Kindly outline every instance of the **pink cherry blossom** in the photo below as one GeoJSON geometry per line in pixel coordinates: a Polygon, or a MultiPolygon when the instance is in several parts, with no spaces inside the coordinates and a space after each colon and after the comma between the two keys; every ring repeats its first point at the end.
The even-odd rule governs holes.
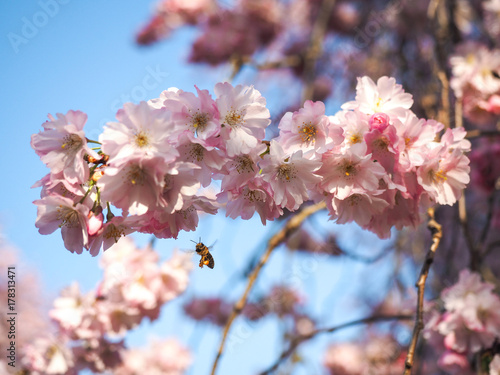
{"type": "Polygon", "coordinates": [[[459,311],[465,308],[466,301],[465,299],[468,295],[479,296],[490,296],[493,289],[494,289],[494,285],[482,281],[480,275],[467,269],[465,269],[460,272],[458,281],[452,286],[443,290],[441,296],[447,310],[452,311],[457,310],[459,311]]]}
{"type": "Polygon", "coordinates": [[[48,195],[53,195],[66,197],[75,201],[81,199],[85,195],[85,191],[81,183],[71,184],[64,176],[63,171],[58,173],[50,173],[45,176],[40,180],[33,184],[32,188],[42,187],[42,190],[40,194],[42,198],[48,195]]]}
{"type": "Polygon", "coordinates": [[[351,343],[341,343],[343,344],[332,345],[325,354],[324,365],[331,375],[363,375],[365,367],[364,363],[364,354],[362,350],[358,345],[351,343]]]}
{"type": "Polygon", "coordinates": [[[223,191],[218,196],[218,201],[226,204],[226,216],[230,217],[234,219],[240,217],[245,220],[250,219],[256,211],[260,216],[263,225],[265,225],[267,220],[273,220],[283,214],[282,209],[277,206],[273,198],[271,186],[261,177],[256,177],[243,186],[238,188],[223,191]]]}
{"type": "Polygon", "coordinates": [[[436,134],[445,126],[440,123],[417,118],[413,113],[409,112],[403,121],[396,124],[398,136],[402,139],[400,151],[399,163],[402,168],[407,171],[413,170],[414,168],[423,164],[426,159],[427,150],[427,146],[436,139],[436,134]]]}
{"type": "Polygon", "coordinates": [[[374,114],[370,116],[369,120],[370,130],[374,130],[374,129],[378,130],[382,132],[386,129],[389,124],[390,119],[388,115],[384,113],[374,113],[374,114]]]}
{"type": "Polygon", "coordinates": [[[392,125],[388,125],[383,131],[376,129],[371,130],[365,134],[365,141],[367,145],[367,153],[370,153],[373,160],[375,160],[383,166],[386,171],[392,175],[396,168],[400,168],[397,162],[399,158],[399,151],[401,147],[401,141],[397,134],[396,128],[392,125]]]}
{"type": "Polygon", "coordinates": [[[179,152],[180,156],[178,160],[197,165],[198,167],[193,170],[194,173],[203,187],[207,187],[211,184],[212,180],[221,170],[228,161],[224,152],[212,146],[203,146],[198,139],[191,140],[185,135],[181,135],[178,139],[177,148],[179,152]]]}
{"type": "Polygon", "coordinates": [[[265,128],[271,123],[269,110],[266,107],[266,103],[265,98],[261,96],[260,92],[251,86],[245,86],[239,85],[234,87],[228,82],[216,84],[214,90],[216,97],[217,106],[220,116],[220,120],[223,126],[221,130],[221,137],[224,141],[221,145],[226,151],[227,155],[231,157],[242,154],[247,154],[261,142],[265,136],[265,128]]]}
{"type": "Polygon", "coordinates": [[[401,85],[397,84],[395,79],[391,77],[380,77],[376,85],[369,77],[365,76],[358,79],[358,83],[356,89],[356,96],[355,100],[342,105],[342,109],[353,109],[357,108],[362,112],[369,115],[380,112],[387,114],[392,118],[397,118],[404,119],[407,111],[413,104],[412,94],[405,93],[401,85]]]}
{"type": "Polygon", "coordinates": [[[131,226],[131,217],[126,218],[121,216],[113,216],[112,218],[107,220],[95,234],[90,236],[89,241],[89,251],[92,256],[96,256],[99,252],[101,248],[105,251],[115,244],[122,237],[123,237],[135,231],[131,226]]]}
{"type": "Polygon", "coordinates": [[[22,366],[33,374],[62,375],[76,375],[75,362],[71,351],[67,346],[65,342],[59,339],[50,336],[44,337],[33,338],[35,339],[23,349],[22,366]]]}
{"type": "Polygon", "coordinates": [[[247,183],[255,178],[259,173],[260,169],[257,163],[261,160],[261,156],[267,149],[266,144],[258,144],[250,153],[236,156],[229,161],[224,167],[222,172],[223,176],[221,184],[221,190],[237,189],[243,186],[247,183]]]}
{"type": "Polygon", "coordinates": [[[500,71],[500,52],[496,50],[492,51],[488,50],[485,46],[474,42],[469,42],[459,46],[457,50],[457,54],[451,57],[450,60],[453,75],[450,84],[458,97],[462,97],[462,92],[463,88],[469,85],[483,94],[490,95],[496,93],[500,90],[500,81],[495,77],[494,73],[500,71]]]}
{"type": "Polygon", "coordinates": [[[196,171],[202,168],[193,163],[178,162],[170,167],[171,168],[163,177],[162,188],[159,199],[159,204],[166,213],[172,213],[181,210],[185,205],[184,200],[195,195],[200,187],[200,183],[196,171]]]}
{"type": "Polygon", "coordinates": [[[470,170],[469,164],[469,160],[459,148],[450,153],[446,145],[440,145],[428,151],[428,158],[423,165],[418,168],[417,172],[418,182],[428,193],[433,200],[440,204],[452,205],[458,200],[461,195],[463,190],[470,180],[469,174],[470,170]]]}
{"type": "Polygon", "coordinates": [[[88,146],[83,128],[87,119],[87,115],[79,111],[68,111],[65,115],[57,113],[57,119],[49,115],[50,121],[43,123],[44,131],[32,136],[31,145],[37,154],[46,165],[51,169],[51,173],[56,174],[62,172],[65,178],[71,184],[80,184],[85,182],[89,176],[89,169],[87,164],[83,158],[85,154],[89,154],[95,158],[100,159],[99,155],[88,146]]]}
{"type": "Polygon", "coordinates": [[[160,204],[160,196],[164,188],[164,178],[168,170],[168,167],[163,158],[159,157],[148,159],[130,159],[124,164],[117,166],[110,164],[105,170],[105,174],[98,182],[101,192],[102,198],[106,200],[125,211],[137,215],[144,214],[148,209],[153,208],[160,204]]]}
{"type": "Polygon", "coordinates": [[[298,150],[302,150],[307,158],[317,157],[328,150],[343,142],[342,128],[331,123],[329,119],[325,114],[325,106],[323,102],[315,102],[308,100],[304,103],[304,107],[293,113],[287,112],[280,121],[279,126],[280,131],[279,142],[286,152],[292,152],[298,150]]]}
{"type": "Polygon", "coordinates": [[[335,218],[338,224],[343,224],[354,221],[363,227],[367,227],[373,217],[378,221],[378,216],[389,204],[387,201],[376,196],[377,192],[373,195],[367,194],[364,190],[355,188],[351,192],[349,196],[342,200],[335,197],[335,195],[330,199],[327,200],[327,206],[332,219],[335,218]]]}
{"type": "Polygon", "coordinates": [[[201,90],[196,87],[198,95],[174,88],[162,92],[158,101],[156,102],[155,107],[164,108],[172,113],[172,120],[175,127],[176,134],[185,134],[192,140],[198,139],[203,146],[216,146],[220,142],[218,138],[221,130],[221,125],[219,121],[220,116],[215,102],[207,90],[201,90]]]}
{"type": "Polygon", "coordinates": [[[73,347],[73,354],[75,358],[76,365],[75,367],[80,370],[86,369],[95,373],[102,373],[107,371],[105,370],[111,371],[116,367],[121,364],[122,360],[121,355],[125,350],[124,341],[112,342],[105,338],[100,338],[98,339],[86,340],[84,346],[77,346],[73,347]]]}
{"type": "Polygon", "coordinates": [[[110,163],[118,167],[124,165],[132,158],[139,160],[160,157],[164,159],[165,163],[170,163],[179,155],[177,150],[169,142],[169,138],[174,129],[174,125],[169,112],[164,109],[155,109],[147,103],[143,101],[138,104],[129,103],[125,103],[123,108],[118,111],[116,117],[119,122],[113,122],[109,123],[104,127],[104,131],[99,138],[102,151],[110,157],[110,163]]]}
{"type": "Polygon", "coordinates": [[[445,311],[441,316],[436,316],[428,323],[426,336],[431,337],[434,344],[438,339],[434,333],[438,332],[442,337],[444,346],[449,350],[466,355],[476,353],[483,349],[489,348],[500,335],[500,297],[493,293],[493,285],[482,281],[480,275],[466,269],[461,271],[458,282],[441,293],[441,297],[444,303],[445,311]]]}
{"type": "Polygon", "coordinates": [[[303,202],[308,198],[307,190],[314,188],[316,184],[320,182],[321,177],[313,173],[321,167],[321,162],[316,160],[309,160],[303,157],[303,153],[301,149],[291,154],[285,154],[280,144],[276,141],[272,140],[270,146],[270,154],[266,155],[260,163],[263,179],[268,182],[273,190],[274,200],[277,205],[283,208],[285,207],[292,211],[298,209],[303,202]]]}
{"type": "Polygon", "coordinates": [[[197,321],[206,321],[222,327],[226,324],[232,310],[232,305],[220,298],[194,298],[183,306],[184,312],[191,318],[197,321]]]}
{"type": "Polygon", "coordinates": [[[439,367],[446,371],[447,373],[457,375],[473,375],[474,372],[472,370],[467,356],[462,353],[457,352],[448,350],[440,356],[438,363],[439,367]]]}
{"type": "Polygon", "coordinates": [[[498,354],[497,354],[492,358],[494,359],[490,362],[489,369],[489,375],[500,375],[500,355],[498,354]]]}
{"type": "Polygon", "coordinates": [[[335,114],[335,116],[330,117],[332,124],[342,127],[344,136],[344,140],[342,144],[342,150],[352,147],[354,145],[365,143],[364,138],[365,134],[370,130],[369,120],[368,116],[356,109],[352,111],[340,111],[335,114]]]}
{"type": "Polygon", "coordinates": [[[88,247],[88,218],[90,209],[86,204],[74,203],[71,199],[60,196],[47,196],[39,200],[32,202],[38,206],[38,215],[35,224],[41,234],[49,234],[54,232],[57,228],[61,228],[61,231],[66,249],[81,254],[84,247],[88,247]]]}
{"type": "Polygon", "coordinates": [[[80,292],[79,285],[75,282],[61,292],[60,297],[56,298],[53,305],[53,309],[49,313],[50,317],[57,323],[63,333],[73,340],[98,338],[104,334],[105,328],[97,317],[97,311],[94,307],[95,296],[91,293],[83,294],[80,292]]]}
{"type": "Polygon", "coordinates": [[[379,179],[383,178],[386,173],[383,167],[378,163],[371,160],[371,154],[365,155],[366,149],[365,144],[356,149],[348,149],[344,154],[326,153],[323,156],[323,166],[316,172],[323,177],[323,181],[320,183],[320,187],[330,193],[335,194],[338,199],[344,199],[351,195],[354,189],[358,188],[362,190],[373,191],[377,190],[379,185],[379,179]]]}
{"type": "Polygon", "coordinates": [[[147,348],[141,349],[130,349],[122,353],[123,357],[123,364],[114,371],[114,375],[134,375],[141,373],[156,375],[162,374],[175,375],[183,375],[191,363],[191,356],[188,350],[179,344],[177,340],[173,339],[168,339],[164,341],[153,341],[147,348]]]}

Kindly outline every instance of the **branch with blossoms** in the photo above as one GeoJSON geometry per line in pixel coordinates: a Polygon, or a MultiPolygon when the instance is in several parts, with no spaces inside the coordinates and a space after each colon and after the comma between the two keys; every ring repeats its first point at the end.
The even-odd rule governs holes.
{"type": "Polygon", "coordinates": [[[87,250],[94,256],[107,249],[121,237],[134,232],[150,233],[159,238],[177,238],[180,230],[196,230],[199,213],[214,214],[224,206],[228,217],[250,219],[256,211],[264,224],[281,216],[284,209],[295,211],[307,200],[326,203],[331,219],[340,224],[354,221],[382,238],[389,238],[391,227],[416,226],[421,222],[419,211],[433,203],[453,205],[468,181],[469,161],[465,153],[470,147],[463,129],[447,129],[439,142],[433,141],[443,125],[431,120],[418,119],[410,110],[412,99],[393,78],[383,77],[376,83],[367,77],[359,78],[357,100],[346,103],[335,116],[326,116],[323,102],[306,101],[299,111],[285,114],[279,123],[280,135],[267,143],[262,141],[270,121],[264,99],[255,88],[221,82],[215,86],[216,100],[207,91],[196,88],[198,95],[172,88],[163,92],[159,98],[137,104],[127,103],[117,112],[117,122],[108,123],[99,139],[100,151],[90,149],[83,131],[87,116],[77,110],[51,117],[44,125],[44,131],[32,136],[32,147],[52,171],[34,186],[42,186],[41,199],[34,202],[38,207],[37,225],[41,234],[48,234],[60,227],[66,249],[78,253],[87,250]],[[214,197],[207,192],[209,185],[220,190],[214,197]],[[122,211],[120,217],[113,212],[112,206],[122,211]]]}
{"type": "Polygon", "coordinates": [[[464,129],[446,129],[440,140],[435,140],[443,125],[433,120],[420,119],[410,110],[413,100],[393,78],[381,77],[376,83],[366,76],[358,79],[356,99],[342,105],[342,110],[333,116],[326,116],[324,103],[307,100],[299,111],[286,113],[280,120],[278,137],[265,141],[265,129],[271,122],[265,99],[254,87],[219,83],[214,87],[215,100],[207,90],[196,89],[196,94],[173,88],[163,91],[158,98],[137,104],[127,103],[116,114],[117,121],[108,123],[99,138],[97,151],[89,147],[83,129],[87,116],[77,110],[51,117],[41,133],[32,136],[32,146],[51,172],[35,185],[42,187],[41,198],[34,202],[38,207],[37,225],[41,234],[50,234],[60,227],[66,249],[79,254],[86,250],[93,256],[107,250],[121,238],[134,232],[149,233],[158,238],[177,238],[179,232],[195,230],[201,213],[214,214],[223,207],[230,218],[250,219],[257,211],[263,224],[282,216],[284,210],[296,211],[307,201],[316,202],[291,219],[285,228],[272,239],[264,256],[251,274],[244,294],[236,304],[225,328],[212,373],[215,373],[231,323],[241,313],[253,284],[273,249],[286,239],[306,217],[326,206],[330,218],[340,224],[354,222],[384,238],[389,238],[392,227],[417,226],[421,221],[419,212],[433,204],[454,205],[469,180],[469,160],[465,153],[471,148],[464,129]]]}

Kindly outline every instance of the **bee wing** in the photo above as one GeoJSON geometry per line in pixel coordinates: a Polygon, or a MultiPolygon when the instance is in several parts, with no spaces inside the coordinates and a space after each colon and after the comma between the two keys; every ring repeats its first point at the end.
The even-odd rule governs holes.
{"type": "Polygon", "coordinates": [[[208,246],[208,249],[212,252],[214,251],[213,248],[217,242],[217,240],[216,240],[211,244],[213,245],[208,246]]]}
{"type": "Polygon", "coordinates": [[[181,251],[188,254],[192,254],[196,253],[196,250],[188,249],[181,249],[181,251]]]}

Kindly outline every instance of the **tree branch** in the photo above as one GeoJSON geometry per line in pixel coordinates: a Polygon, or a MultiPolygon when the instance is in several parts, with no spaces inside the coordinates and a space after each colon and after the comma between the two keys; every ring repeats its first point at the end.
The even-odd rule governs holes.
{"type": "Polygon", "coordinates": [[[269,375],[279,367],[279,365],[292,355],[300,344],[313,338],[320,334],[327,333],[332,333],[339,330],[361,324],[367,324],[384,321],[401,320],[409,320],[414,317],[411,315],[403,315],[385,316],[382,315],[378,316],[373,316],[341,324],[333,327],[317,329],[310,333],[311,334],[297,336],[291,340],[288,348],[282,352],[277,361],[269,368],[258,375],[269,375]]]}
{"type": "Polygon", "coordinates": [[[440,224],[435,221],[434,215],[435,209],[429,207],[428,212],[429,219],[428,226],[432,234],[432,243],[426,255],[426,258],[422,267],[419,278],[416,285],[418,291],[417,304],[417,309],[414,328],[405,363],[405,369],[403,375],[411,375],[412,369],[414,362],[415,353],[419,335],[424,326],[423,319],[423,308],[425,285],[431,265],[433,262],[435,253],[442,237],[442,228],[440,224]]]}
{"type": "Polygon", "coordinates": [[[211,374],[215,375],[219,361],[224,351],[225,343],[230,329],[233,322],[241,313],[246,303],[249,294],[261,270],[268,260],[271,253],[276,247],[285,242],[289,235],[299,228],[302,223],[310,216],[320,210],[326,208],[326,204],[323,200],[322,202],[306,207],[290,219],[282,229],[269,240],[267,249],[261,258],[259,262],[249,277],[247,286],[242,296],[235,304],[224,329],[218,352],[214,361],[211,374]]]}

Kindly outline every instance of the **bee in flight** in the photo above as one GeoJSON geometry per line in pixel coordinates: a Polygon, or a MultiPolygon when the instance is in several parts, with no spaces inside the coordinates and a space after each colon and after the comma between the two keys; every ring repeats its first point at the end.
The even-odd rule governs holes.
{"type": "Polygon", "coordinates": [[[201,238],[200,238],[198,243],[192,240],[191,241],[196,244],[196,246],[195,250],[197,254],[201,256],[199,266],[201,269],[205,265],[212,269],[214,268],[214,259],[210,252],[208,247],[201,242],[201,238]]]}

